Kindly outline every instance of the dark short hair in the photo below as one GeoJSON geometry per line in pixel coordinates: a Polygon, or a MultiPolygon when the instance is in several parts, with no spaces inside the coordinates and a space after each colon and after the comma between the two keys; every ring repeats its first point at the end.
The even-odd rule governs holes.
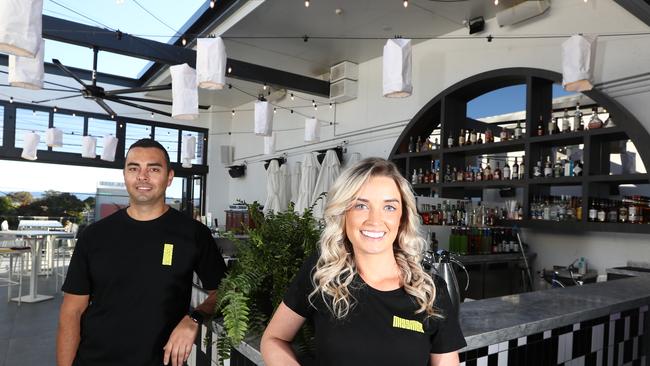
{"type": "Polygon", "coordinates": [[[166,164],[168,171],[172,170],[170,159],[167,150],[160,143],[153,139],[149,138],[143,138],[133,143],[129,148],[127,152],[127,156],[131,149],[138,147],[143,148],[156,148],[162,151],[165,159],[166,164]]]}

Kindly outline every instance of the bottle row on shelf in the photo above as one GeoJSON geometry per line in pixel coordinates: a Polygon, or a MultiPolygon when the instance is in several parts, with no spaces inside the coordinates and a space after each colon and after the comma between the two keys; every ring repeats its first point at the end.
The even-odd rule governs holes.
{"type": "MultiPolygon", "coordinates": [[[[615,127],[615,125],[609,113],[605,122],[599,117],[599,112],[598,107],[593,107],[591,116],[588,120],[586,128],[583,122],[584,115],[581,110],[578,103],[573,117],[569,117],[568,109],[565,109],[563,115],[560,117],[553,117],[552,112],[550,118],[545,124],[542,116],[539,117],[535,136],[551,135],[577,131],[583,131],[586,129],[594,129],[615,127]]],[[[602,113],[607,113],[607,111],[603,109],[602,113]]]]}
{"type": "Polygon", "coordinates": [[[620,200],[591,198],[589,202],[588,221],[593,222],[606,223],[626,223],[639,224],[650,223],[650,198],[643,196],[626,196],[620,200]]]}
{"type": "Polygon", "coordinates": [[[436,137],[432,143],[431,137],[422,140],[421,136],[417,136],[417,139],[414,143],[413,136],[409,136],[409,143],[407,149],[408,153],[439,150],[440,146],[436,137]]]}
{"type": "Polygon", "coordinates": [[[522,156],[521,164],[519,164],[518,157],[515,157],[512,167],[505,161],[502,169],[499,161],[496,161],[496,167],[493,169],[490,163],[490,159],[487,159],[485,166],[481,163],[479,163],[475,166],[468,165],[464,170],[463,168],[451,167],[448,163],[443,179],[443,183],[459,182],[468,181],[466,182],[501,180],[516,180],[525,178],[525,169],[522,156]]]}
{"type": "Polygon", "coordinates": [[[531,219],[536,220],[565,221],[582,221],[582,199],[579,197],[573,197],[565,195],[560,196],[544,196],[534,197],[530,205],[530,215],[531,219]]]}
{"type": "Polygon", "coordinates": [[[516,127],[512,130],[505,127],[499,127],[495,126],[495,130],[500,130],[497,136],[498,136],[499,140],[495,141],[495,135],[492,129],[488,127],[483,134],[482,133],[473,129],[469,130],[461,129],[457,137],[455,137],[450,133],[447,139],[447,143],[446,147],[449,148],[464,146],[479,145],[484,143],[487,144],[511,140],[517,140],[524,137],[524,128],[522,128],[521,121],[516,121],[516,127]]]}
{"type": "Polygon", "coordinates": [[[575,176],[583,176],[583,164],[581,160],[560,159],[558,158],[555,163],[552,163],[550,156],[547,156],[544,165],[542,165],[542,161],[539,159],[533,167],[533,172],[532,174],[533,178],[555,178],[575,176]]]}
{"type": "Polygon", "coordinates": [[[436,204],[421,204],[419,207],[423,225],[473,226],[474,227],[484,227],[493,226],[501,220],[521,220],[523,215],[523,211],[520,203],[515,200],[507,200],[502,204],[483,204],[480,202],[474,204],[470,201],[459,200],[454,203],[450,200],[443,200],[443,202],[436,204]]]}
{"type": "Polygon", "coordinates": [[[516,236],[515,231],[510,228],[490,228],[468,227],[456,227],[452,229],[449,239],[449,252],[456,253],[463,255],[492,254],[518,252],[518,240],[516,236]]]}

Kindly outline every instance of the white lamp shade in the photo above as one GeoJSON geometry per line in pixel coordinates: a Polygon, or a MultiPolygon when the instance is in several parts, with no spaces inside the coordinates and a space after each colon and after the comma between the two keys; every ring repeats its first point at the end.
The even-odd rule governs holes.
{"type": "Polygon", "coordinates": [[[276,134],[274,133],[273,132],[271,136],[265,136],[264,139],[264,154],[268,155],[269,154],[274,154],[275,152],[276,134]]]}
{"type": "Polygon", "coordinates": [[[197,69],[198,87],[206,89],[222,89],[226,83],[226,71],[227,57],[224,43],[220,36],[216,38],[200,38],[197,40],[196,65],[197,69]]]}
{"type": "Polygon", "coordinates": [[[40,135],[33,132],[29,132],[24,135],[23,142],[23,150],[21,154],[21,157],[28,160],[37,160],[37,148],[40,141],[40,135]]]}
{"type": "Polygon", "coordinates": [[[185,120],[193,120],[199,117],[198,106],[198,100],[197,77],[195,70],[185,63],[181,65],[175,65],[170,67],[170,71],[172,79],[172,117],[176,119],[185,120]]]}
{"type": "Polygon", "coordinates": [[[563,86],[566,91],[585,91],[590,90],[594,87],[591,82],[593,70],[596,42],[597,36],[577,35],[573,35],[566,41],[562,43],[562,54],[563,86]]]}
{"type": "Polygon", "coordinates": [[[0,3],[0,52],[23,57],[34,57],[41,47],[42,35],[42,18],[43,0],[2,0],[0,3]]]}
{"type": "Polygon", "coordinates": [[[8,59],[8,81],[11,86],[13,86],[36,90],[43,88],[44,70],[44,42],[41,38],[40,46],[34,58],[9,55],[8,59]]]}
{"type": "Polygon", "coordinates": [[[48,128],[46,131],[46,135],[45,137],[47,146],[52,147],[59,147],[63,146],[63,132],[61,129],[57,128],[48,128]]]}
{"type": "Polygon", "coordinates": [[[305,127],[304,142],[316,142],[320,141],[320,124],[316,118],[307,118],[305,121],[305,127]]]}
{"type": "Polygon", "coordinates": [[[383,96],[388,97],[400,98],[410,96],[412,92],[412,64],[411,39],[389,39],[386,43],[383,49],[383,96]]]}
{"type": "Polygon", "coordinates": [[[273,122],[273,106],[269,102],[265,101],[257,101],[255,104],[255,123],[254,132],[256,135],[267,136],[271,136],[272,132],[273,122]]]}
{"type": "Polygon", "coordinates": [[[84,158],[92,158],[92,159],[96,158],[96,138],[92,136],[83,136],[82,141],[82,149],[81,156],[84,158]]]}
{"type": "Polygon", "coordinates": [[[186,135],[182,137],[182,149],[181,153],[182,161],[182,166],[186,168],[192,168],[192,160],[195,159],[196,153],[196,136],[186,135]]]}
{"type": "Polygon", "coordinates": [[[108,161],[112,162],[115,161],[115,155],[117,147],[118,142],[118,138],[110,134],[103,137],[103,150],[101,156],[100,155],[101,160],[108,161]]]}

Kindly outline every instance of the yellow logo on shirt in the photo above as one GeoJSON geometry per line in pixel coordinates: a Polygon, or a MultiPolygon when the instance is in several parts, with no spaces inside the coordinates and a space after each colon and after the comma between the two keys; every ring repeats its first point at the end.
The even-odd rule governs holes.
{"type": "Polygon", "coordinates": [[[395,316],[393,316],[393,324],[392,324],[394,328],[399,328],[413,331],[417,332],[424,333],[422,323],[415,320],[411,320],[405,319],[395,316]]]}
{"type": "Polygon", "coordinates": [[[165,243],[164,246],[162,261],[162,265],[170,266],[172,265],[173,251],[173,244],[169,244],[165,243]]]}

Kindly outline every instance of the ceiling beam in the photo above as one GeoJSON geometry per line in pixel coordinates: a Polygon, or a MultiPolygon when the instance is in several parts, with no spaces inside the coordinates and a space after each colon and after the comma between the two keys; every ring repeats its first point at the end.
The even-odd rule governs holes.
{"type": "MultiPolygon", "coordinates": [[[[195,68],[196,52],[191,49],[168,44],[96,27],[69,21],[51,16],[43,15],[43,37],[49,39],[91,48],[96,47],[100,50],[148,60],[167,65],[173,65],[185,63],[195,68]]],[[[229,58],[227,64],[233,71],[226,76],[257,83],[264,83],[323,97],[329,97],[329,82],[322,80],[229,58]]]]}
{"type": "Polygon", "coordinates": [[[642,21],[647,25],[650,26],[650,0],[615,0],[618,4],[642,21]]]}

